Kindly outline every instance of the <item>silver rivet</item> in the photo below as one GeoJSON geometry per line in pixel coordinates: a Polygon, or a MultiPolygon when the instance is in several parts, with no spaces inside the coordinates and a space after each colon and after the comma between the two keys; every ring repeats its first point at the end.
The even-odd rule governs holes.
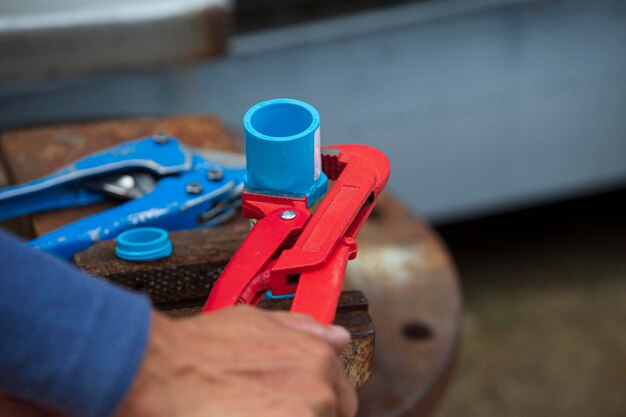
{"type": "Polygon", "coordinates": [[[136,183],[136,182],[133,176],[129,175],[124,175],[119,178],[117,182],[119,186],[125,189],[131,189],[135,187],[136,183]]]}
{"type": "Polygon", "coordinates": [[[280,215],[281,219],[286,220],[291,220],[295,218],[296,217],[296,213],[294,211],[290,210],[285,210],[287,211],[283,211],[280,215]]]}
{"type": "Polygon", "coordinates": [[[192,183],[190,183],[186,185],[186,192],[190,194],[199,194],[202,192],[203,188],[201,184],[196,182],[192,183]]]}
{"type": "Polygon", "coordinates": [[[223,177],[223,172],[221,168],[217,167],[213,167],[208,170],[207,175],[207,179],[211,181],[218,181],[222,179],[223,177]]]}
{"type": "Polygon", "coordinates": [[[159,132],[154,135],[153,134],[153,139],[156,143],[161,144],[165,144],[170,141],[169,140],[170,138],[168,134],[164,132],[159,132]]]}

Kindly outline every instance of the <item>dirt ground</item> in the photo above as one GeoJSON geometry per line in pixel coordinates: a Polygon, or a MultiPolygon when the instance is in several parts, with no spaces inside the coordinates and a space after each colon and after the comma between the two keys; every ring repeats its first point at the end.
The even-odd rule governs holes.
{"type": "Polygon", "coordinates": [[[463,281],[465,296],[464,336],[460,364],[454,381],[436,417],[577,416],[626,416],[626,191],[484,219],[440,227],[440,231],[453,253],[463,281]]]}

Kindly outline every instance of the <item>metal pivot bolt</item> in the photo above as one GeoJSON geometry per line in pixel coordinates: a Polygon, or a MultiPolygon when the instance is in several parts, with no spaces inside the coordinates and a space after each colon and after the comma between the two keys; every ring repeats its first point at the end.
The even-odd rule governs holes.
{"type": "Polygon", "coordinates": [[[169,136],[167,133],[163,132],[159,132],[154,135],[153,134],[153,139],[156,143],[161,144],[166,144],[169,140],[169,136]]]}
{"type": "Polygon", "coordinates": [[[284,220],[291,220],[295,218],[296,217],[296,213],[294,211],[290,210],[285,210],[280,214],[280,218],[284,220]]]}
{"type": "Polygon", "coordinates": [[[186,192],[190,194],[199,194],[202,192],[203,188],[201,184],[196,182],[194,182],[186,185],[186,192]]]}
{"type": "Polygon", "coordinates": [[[119,179],[117,183],[117,185],[127,190],[135,188],[136,182],[133,176],[131,175],[122,175],[119,179]]]}
{"type": "Polygon", "coordinates": [[[217,167],[212,167],[214,168],[210,168],[207,172],[207,179],[211,181],[218,181],[222,179],[223,177],[223,171],[221,168],[217,167]]]}

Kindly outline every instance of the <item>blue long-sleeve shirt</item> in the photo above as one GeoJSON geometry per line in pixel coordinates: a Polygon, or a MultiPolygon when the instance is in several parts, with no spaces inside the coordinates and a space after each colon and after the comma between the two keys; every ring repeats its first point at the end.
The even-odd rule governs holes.
{"type": "Polygon", "coordinates": [[[89,276],[77,269],[41,251],[29,248],[16,239],[0,231],[0,391],[76,416],[93,417],[109,416],[113,414],[128,390],[143,358],[150,325],[150,303],[146,297],[118,288],[101,280],[89,276]]]}

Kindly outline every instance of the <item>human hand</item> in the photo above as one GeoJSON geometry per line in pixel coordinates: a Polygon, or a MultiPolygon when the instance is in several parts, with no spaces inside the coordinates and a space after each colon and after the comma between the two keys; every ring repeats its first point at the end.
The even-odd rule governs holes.
{"type": "Polygon", "coordinates": [[[354,417],[357,409],[356,393],[347,378],[337,356],[349,342],[349,333],[341,327],[322,325],[308,316],[282,312],[268,312],[248,307],[238,306],[188,319],[170,319],[159,313],[153,313],[152,329],[145,358],[130,390],[115,417],[253,417],[354,417]]]}

